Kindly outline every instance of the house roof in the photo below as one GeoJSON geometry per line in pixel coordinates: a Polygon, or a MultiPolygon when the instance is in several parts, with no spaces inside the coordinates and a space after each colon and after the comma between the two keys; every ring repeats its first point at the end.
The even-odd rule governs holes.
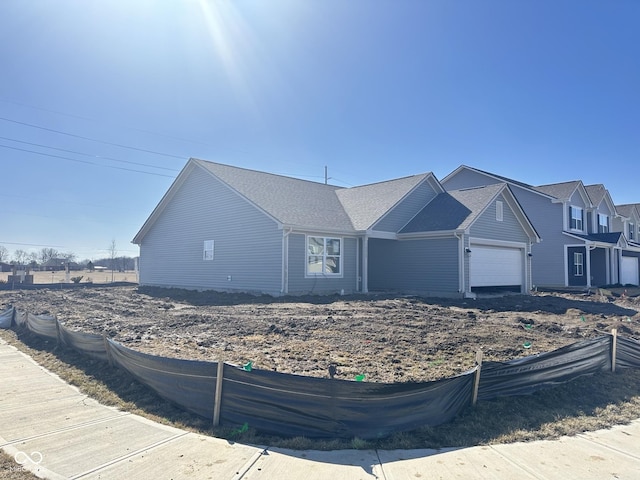
{"type": "Polygon", "coordinates": [[[637,218],[640,218],[640,204],[624,204],[622,205],[616,205],[615,207],[617,212],[621,215],[630,219],[634,216],[634,211],[637,218]]]}
{"type": "Polygon", "coordinates": [[[560,200],[569,200],[572,196],[575,191],[583,183],[578,180],[565,182],[550,184],[533,187],[533,189],[540,192],[556,198],[560,200]]]}
{"type": "Polygon", "coordinates": [[[383,182],[345,189],[337,190],[336,193],[345,210],[351,219],[356,230],[365,230],[371,227],[384,215],[396,205],[411,191],[425,180],[430,178],[437,182],[431,173],[426,173],[383,182]]]}
{"type": "MultiPolygon", "coordinates": [[[[502,183],[456,190],[442,193],[437,196],[414,217],[399,233],[407,233],[430,232],[462,230],[469,228],[473,223],[485,210],[491,202],[503,192],[508,192],[509,199],[517,204],[506,184],[502,183]]],[[[535,231],[529,222],[532,236],[536,236],[535,231]]]]}
{"type": "Polygon", "coordinates": [[[626,240],[621,232],[598,233],[592,234],[579,234],[571,232],[564,232],[565,234],[591,242],[598,243],[604,243],[613,245],[617,245],[622,241],[622,246],[626,246],[626,240]]]}
{"type": "Polygon", "coordinates": [[[322,227],[337,230],[354,230],[353,224],[338,199],[336,192],[340,187],[263,172],[236,167],[197,159],[192,160],[201,167],[215,176],[282,224],[310,228],[322,227]]]}
{"type": "Polygon", "coordinates": [[[140,230],[133,239],[133,243],[139,244],[145,234],[190,172],[195,168],[200,168],[212,175],[229,188],[279,223],[284,226],[313,230],[343,232],[353,232],[365,230],[372,227],[378,220],[423,182],[428,180],[436,191],[445,191],[431,172],[358,187],[347,188],[299,179],[192,158],[188,162],[140,230]]]}
{"type": "Polygon", "coordinates": [[[584,186],[594,206],[599,205],[605,197],[607,191],[603,184],[596,184],[592,185],[584,186]]]}

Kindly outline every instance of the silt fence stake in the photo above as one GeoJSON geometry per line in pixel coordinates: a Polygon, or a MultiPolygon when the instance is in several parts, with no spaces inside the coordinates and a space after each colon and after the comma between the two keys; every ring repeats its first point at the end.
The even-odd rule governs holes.
{"type": "Polygon", "coordinates": [[[618,329],[614,328],[611,333],[612,333],[612,339],[611,360],[611,369],[612,373],[615,373],[616,366],[617,346],[617,330],[618,329]]]}
{"type": "Polygon", "coordinates": [[[472,400],[472,405],[475,406],[477,402],[481,370],[482,365],[482,361],[483,355],[482,350],[479,349],[476,353],[476,369],[474,379],[473,395],[472,400]]]}
{"type": "Polygon", "coordinates": [[[214,403],[213,424],[214,428],[215,427],[219,426],[220,421],[220,417],[222,394],[222,389],[224,370],[224,361],[220,360],[219,359],[217,367],[216,384],[214,403]]]}

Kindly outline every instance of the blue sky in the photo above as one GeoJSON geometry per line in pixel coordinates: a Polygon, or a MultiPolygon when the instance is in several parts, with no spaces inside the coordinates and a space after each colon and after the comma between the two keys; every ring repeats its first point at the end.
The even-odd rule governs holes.
{"type": "Polygon", "coordinates": [[[604,183],[617,204],[640,202],[640,5],[637,0],[346,0],[92,0],[1,0],[0,11],[0,246],[34,252],[49,246],[87,260],[105,257],[113,239],[120,255],[138,255],[132,239],[190,156],[322,182],[326,165],[332,183],[347,187],[431,171],[440,179],[463,163],[536,185],[579,179],[587,184],[604,183]]]}

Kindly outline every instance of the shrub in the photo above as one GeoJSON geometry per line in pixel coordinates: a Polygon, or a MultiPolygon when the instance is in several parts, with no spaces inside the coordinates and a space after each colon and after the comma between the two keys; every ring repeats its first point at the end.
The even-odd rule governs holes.
{"type": "Polygon", "coordinates": [[[78,276],[74,277],[71,277],[70,279],[72,282],[77,284],[78,283],[82,280],[83,276],[78,276]]]}

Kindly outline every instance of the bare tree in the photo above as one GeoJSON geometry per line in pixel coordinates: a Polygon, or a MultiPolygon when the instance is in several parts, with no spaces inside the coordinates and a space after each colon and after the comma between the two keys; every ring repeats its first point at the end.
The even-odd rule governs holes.
{"type": "Polygon", "coordinates": [[[25,265],[26,262],[28,258],[28,254],[25,250],[19,249],[14,251],[13,258],[14,260],[17,265],[21,266],[25,265]]]}
{"type": "Polygon", "coordinates": [[[42,264],[43,264],[50,260],[54,258],[59,258],[60,254],[56,249],[52,248],[42,248],[39,253],[39,259],[42,264]]]}
{"type": "Polygon", "coordinates": [[[4,246],[0,245],[0,262],[7,262],[9,258],[9,253],[8,249],[4,246]]]}

